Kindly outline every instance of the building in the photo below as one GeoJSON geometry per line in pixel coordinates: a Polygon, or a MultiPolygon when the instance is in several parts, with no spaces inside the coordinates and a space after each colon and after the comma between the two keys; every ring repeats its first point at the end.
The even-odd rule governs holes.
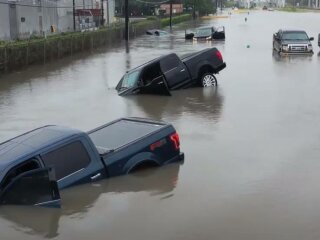
{"type": "MultiPolygon", "coordinates": [[[[172,4],[172,13],[174,14],[178,14],[183,13],[183,4],[172,4]]],[[[161,4],[160,7],[159,12],[163,12],[164,15],[169,15],[170,13],[170,4],[161,4]]]]}
{"type": "Polygon", "coordinates": [[[18,39],[28,38],[34,35],[45,35],[49,32],[52,25],[57,26],[58,22],[57,9],[57,2],[53,0],[48,0],[44,2],[39,0],[32,0],[14,1],[2,0],[3,4],[1,4],[0,13],[0,38],[7,40],[20,38],[18,39]]]}
{"type": "MultiPolygon", "coordinates": [[[[63,32],[74,31],[74,17],[72,1],[70,0],[1,0],[2,4],[0,6],[0,40],[25,39],[34,36],[45,36],[59,32],[63,32]]],[[[114,20],[115,0],[103,0],[103,12],[101,6],[101,0],[75,0],[75,18],[76,30],[81,30],[91,27],[99,27],[102,22],[105,24],[111,24],[114,20]],[[102,21],[102,11],[104,21],[102,21]]]]}

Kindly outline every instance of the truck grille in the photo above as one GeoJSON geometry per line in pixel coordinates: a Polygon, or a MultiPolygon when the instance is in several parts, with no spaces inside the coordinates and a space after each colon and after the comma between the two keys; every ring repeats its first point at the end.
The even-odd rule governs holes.
{"type": "Polygon", "coordinates": [[[307,52],[308,50],[308,46],[306,45],[289,45],[289,52],[299,53],[302,52],[307,52]]]}

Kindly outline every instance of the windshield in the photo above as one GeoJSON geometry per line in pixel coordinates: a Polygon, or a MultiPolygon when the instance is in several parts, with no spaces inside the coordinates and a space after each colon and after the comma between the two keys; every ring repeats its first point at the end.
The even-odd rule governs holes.
{"type": "Polygon", "coordinates": [[[309,40],[309,39],[306,33],[304,32],[286,32],[288,33],[283,33],[283,38],[281,39],[286,40],[296,40],[300,41],[298,40],[304,41],[309,40]]]}
{"type": "Polygon", "coordinates": [[[124,74],[123,80],[121,86],[121,88],[130,88],[136,86],[137,86],[138,81],[140,72],[140,70],[135,70],[137,71],[130,72],[125,75],[124,74]]]}
{"type": "Polygon", "coordinates": [[[204,36],[209,36],[213,33],[212,32],[211,28],[203,28],[201,29],[197,29],[195,35],[199,37],[204,36]]]}

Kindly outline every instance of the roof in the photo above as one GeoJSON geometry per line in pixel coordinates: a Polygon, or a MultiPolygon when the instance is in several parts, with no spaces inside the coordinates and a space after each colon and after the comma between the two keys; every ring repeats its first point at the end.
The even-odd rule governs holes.
{"type": "Polygon", "coordinates": [[[164,55],[163,55],[154,59],[151,60],[145,63],[134,68],[129,70],[127,73],[130,73],[137,70],[145,67],[159,61],[164,58],[173,54],[174,54],[176,53],[172,53],[164,55]]]}
{"type": "Polygon", "coordinates": [[[306,33],[306,31],[302,30],[288,29],[281,29],[282,32],[299,32],[306,33]]]}
{"type": "Polygon", "coordinates": [[[33,154],[39,154],[40,150],[49,146],[59,141],[80,134],[84,134],[81,131],[69,128],[56,126],[44,126],[23,134],[0,144],[0,178],[1,176],[1,172],[6,168],[11,165],[15,165],[25,160],[26,157],[32,157],[33,154]]]}

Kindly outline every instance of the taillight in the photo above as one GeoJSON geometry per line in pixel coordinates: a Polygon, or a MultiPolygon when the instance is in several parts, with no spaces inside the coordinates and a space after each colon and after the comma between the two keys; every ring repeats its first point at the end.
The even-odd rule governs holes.
{"type": "Polygon", "coordinates": [[[180,148],[180,141],[178,133],[175,132],[174,134],[170,135],[170,139],[174,146],[175,150],[179,150],[180,148]]]}
{"type": "Polygon", "coordinates": [[[216,55],[219,60],[223,61],[223,59],[222,55],[220,51],[216,51],[216,55]]]}

